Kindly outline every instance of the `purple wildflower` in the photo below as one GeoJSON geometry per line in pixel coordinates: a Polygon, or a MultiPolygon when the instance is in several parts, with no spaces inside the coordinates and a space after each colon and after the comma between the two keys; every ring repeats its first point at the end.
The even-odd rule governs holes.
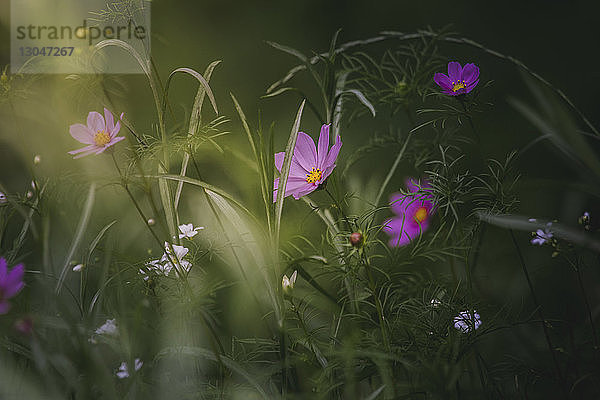
{"type": "Polygon", "coordinates": [[[0,315],[5,314],[9,311],[11,306],[8,300],[18,294],[23,289],[24,285],[23,279],[24,273],[24,264],[18,264],[9,271],[6,260],[4,258],[0,258],[0,315]]]}
{"type": "Polygon", "coordinates": [[[441,73],[436,73],[434,76],[434,80],[439,87],[442,88],[444,94],[452,96],[456,96],[468,93],[479,83],[479,68],[473,63],[466,64],[463,69],[460,63],[454,61],[448,63],[448,75],[441,73]]]}
{"type": "Polygon", "coordinates": [[[463,333],[468,333],[479,328],[482,322],[480,316],[476,310],[471,311],[463,311],[459,313],[459,315],[454,318],[454,327],[458,330],[463,333]]]}
{"type": "MultiPolygon", "coordinates": [[[[104,118],[99,112],[89,112],[87,119],[87,126],[80,124],[71,125],[69,130],[72,137],[82,143],[88,146],[69,152],[72,155],[76,155],[75,159],[92,154],[99,154],[103,152],[111,146],[126,138],[116,136],[120,130],[120,122],[114,123],[114,118],[112,114],[108,109],[104,108],[104,118]]],[[[119,119],[123,118],[124,113],[122,113],[119,119]]]]}
{"type": "Polygon", "coordinates": [[[398,193],[392,194],[390,203],[392,210],[396,216],[385,221],[383,225],[383,230],[392,237],[389,241],[389,247],[397,247],[404,246],[428,228],[429,224],[429,217],[433,213],[435,206],[431,192],[429,183],[426,181],[420,186],[423,193],[419,194],[419,186],[411,179],[406,181],[409,194],[405,195],[398,193]]]}
{"type": "Polygon", "coordinates": [[[537,231],[532,233],[534,237],[531,241],[532,244],[537,245],[542,245],[549,241],[553,238],[553,234],[550,229],[552,225],[552,222],[549,222],[543,230],[542,229],[538,229],[537,231]]]}
{"type": "MultiPolygon", "coordinates": [[[[336,136],[336,142],[329,150],[329,133],[330,125],[322,125],[317,149],[312,138],[307,134],[303,132],[298,133],[297,141],[293,155],[285,192],[285,196],[291,195],[296,199],[311,193],[324,183],[335,167],[335,163],[342,145],[340,137],[336,136]]],[[[281,172],[285,156],[285,152],[275,153],[275,166],[281,172]]],[[[274,186],[273,201],[276,201],[279,184],[279,177],[274,182],[274,186]]]]}

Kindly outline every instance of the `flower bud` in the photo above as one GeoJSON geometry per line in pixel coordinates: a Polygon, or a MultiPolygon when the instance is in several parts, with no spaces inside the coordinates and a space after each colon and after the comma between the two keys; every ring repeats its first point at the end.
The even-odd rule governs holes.
{"type": "Polygon", "coordinates": [[[37,165],[41,163],[41,156],[39,155],[35,155],[33,161],[35,166],[36,165],[37,165]]]}
{"type": "Polygon", "coordinates": [[[358,232],[355,232],[350,235],[349,240],[352,246],[355,247],[359,247],[362,245],[363,241],[363,237],[362,233],[358,232]]]}
{"type": "Polygon", "coordinates": [[[33,321],[31,317],[27,316],[16,321],[14,325],[14,329],[21,334],[25,336],[29,336],[32,334],[33,330],[33,321]]]}
{"type": "Polygon", "coordinates": [[[155,224],[155,220],[153,218],[149,218],[147,221],[147,224],[150,226],[154,226],[155,224]]]}
{"type": "Polygon", "coordinates": [[[290,290],[293,289],[295,282],[297,278],[297,271],[294,271],[290,278],[287,277],[287,275],[284,275],[282,279],[282,288],[285,294],[286,293],[290,290]]]}
{"type": "Polygon", "coordinates": [[[590,225],[591,220],[590,213],[588,212],[584,212],[582,216],[580,216],[578,221],[580,225],[581,225],[585,228],[583,229],[589,230],[591,226],[590,225]]]}

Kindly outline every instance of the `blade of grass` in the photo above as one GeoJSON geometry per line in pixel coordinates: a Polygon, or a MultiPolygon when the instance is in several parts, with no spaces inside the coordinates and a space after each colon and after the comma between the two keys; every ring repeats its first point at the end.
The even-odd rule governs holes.
{"type": "MultiPolygon", "coordinates": [[[[206,95],[206,90],[203,85],[199,85],[195,99],[193,108],[191,113],[188,131],[188,136],[194,135],[197,131],[201,123],[201,113],[206,95]]],[[[210,64],[205,70],[204,75],[207,83],[209,83],[213,72],[216,67],[222,61],[218,60],[210,64]]],[[[185,176],[187,171],[187,167],[189,163],[190,155],[186,152],[183,159],[180,171],[180,176],[185,176]]],[[[183,182],[179,182],[176,190],[174,207],[177,211],[183,186],[183,182]]]]}
{"type": "Polygon", "coordinates": [[[96,184],[92,183],[90,187],[84,208],[77,228],[76,233],[66,257],[55,288],[56,294],[59,294],[63,285],[71,260],[80,244],[88,224],[94,204],[96,184]]]}
{"type": "Polygon", "coordinates": [[[301,118],[305,103],[305,100],[303,100],[298,110],[288,141],[285,151],[284,161],[282,166],[276,201],[275,207],[274,224],[274,232],[273,237],[275,241],[275,249],[278,248],[281,219],[286,188],[293,154],[296,144],[301,118]]]}

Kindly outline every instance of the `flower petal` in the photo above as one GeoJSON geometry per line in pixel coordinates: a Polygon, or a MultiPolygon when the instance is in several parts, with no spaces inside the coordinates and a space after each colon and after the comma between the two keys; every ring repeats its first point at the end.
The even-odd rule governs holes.
{"type": "MultiPolygon", "coordinates": [[[[114,127],[114,128],[110,134],[112,138],[113,137],[114,137],[119,133],[121,125],[119,120],[117,122],[114,127]]],[[[125,113],[121,113],[120,118],[120,120],[123,120],[124,114],[125,113]]]]}
{"type": "Polygon", "coordinates": [[[112,133],[113,132],[115,127],[113,114],[106,108],[104,108],[104,112],[106,129],[108,133],[112,133]]]}
{"type": "Polygon", "coordinates": [[[321,127],[320,135],[318,143],[317,156],[317,168],[323,171],[324,167],[323,165],[328,155],[329,141],[330,123],[321,127]]]}
{"type": "Polygon", "coordinates": [[[85,148],[69,152],[71,154],[75,154],[80,153],[74,157],[74,159],[78,159],[97,152],[98,151],[98,147],[94,145],[85,148]]]}
{"type": "Polygon", "coordinates": [[[87,152],[96,151],[96,149],[99,147],[94,144],[76,150],[70,151],[69,150],[68,154],[75,155],[83,152],[87,152]]]}
{"type": "Polygon", "coordinates": [[[332,146],[322,167],[326,169],[330,166],[335,164],[336,161],[342,146],[341,137],[337,135],[336,139],[336,143],[332,146]]]}
{"type": "Polygon", "coordinates": [[[315,144],[313,140],[310,136],[303,132],[298,132],[297,142],[294,151],[293,157],[297,159],[298,163],[305,169],[309,171],[313,168],[317,168],[317,157],[316,148],[315,144]]]}
{"type": "Polygon", "coordinates": [[[0,303],[0,315],[5,314],[10,310],[11,306],[9,302],[5,300],[1,300],[0,303]]]}
{"type": "Polygon", "coordinates": [[[450,78],[446,75],[442,73],[436,73],[434,76],[434,80],[437,85],[443,89],[447,91],[451,91],[453,87],[450,78]]]}
{"type": "Polygon", "coordinates": [[[336,166],[336,164],[331,164],[333,165],[330,165],[323,170],[322,176],[319,182],[320,183],[325,181],[329,176],[332,172],[336,166]]]}
{"type": "Polygon", "coordinates": [[[88,128],[94,132],[94,133],[102,131],[105,131],[106,128],[104,119],[102,115],[100,113],[93,111],[88,114],[87,123],[88,128]]]}
{"type": "Polygon", "coordinates": [[[390,205],[393,212],[397,215],[401,216],[404,212],[406,207],[406,203],[408,202],[407,197],[409,196],[405,196],[399,193],[393,193],[390,197],[390,205]]]}
{"type": "Polygon", "coordinates": [[[387,219],[382,226],[383,231],[385,231],[391,237],[388,243],[390,247],[400,247],[405,245],[409,243],[411,239],[405,232],[405,221],[403,217],[396,217],[398,218],[387,219]]]}
{"type": "Polygon", "coordinates": [[[297,200],[306,195],[314,191],[318,188],[318,186],[308,182],[303,182],[303,183],[295,193],[292,193],[292,196],[297,200]]]}
{"type": "Polygon", "coordinates": [[[88,144],[95,144],[94,138],[95,132],[93,132],[87,127],[82,124],[75,124],[70,126],[69,131],[72,137],[81,143],[88,144]]]}
{"type": "Polygon", "coordinates": [[[460,80],[462,75],[462,68],[460,63],[456,62],[449,62],[448,65],[448,75],[451,81],[452,82],[456,82],[460,80]]]}
{"type": "Polygon", "coordinates": [[[5,259],[4,258],[0,258],[0,285],[2,281],[3,282],[4,282],[7,276],[7,263],[5,259]]]}
{"type": "Polygon", "coordinates": [[[275,165],[278,171],[282,172],[281,171],[283,164],[285,156],[285,152],[280,152],[275,154],[275,165]]]}
{"type": "Polygon", "coordinates": [[[23,280],[24,272],[25,269],[23,264],[17,264],[17,265],[13,267],[7,275],[6,280],[9,285],[14,284],[23,280]]]}
{"type": "MultiPolygon", "coordinates": [[[[288,180],[286,189],[284,197],[291,195],[303,190],[309,186],[312,188],[314,186],[313,190],[317,188],[311,183],[306,182],[305,178],[289,177],[288,180]]],[[[273,202],[276,202],[278,187],[279,189],[279,183],[280,181],[278,177],[274,181],[274,185],[273,202]]]]}
{"type": "Polygon", "coordinates": [[[3,294],[4,298],[12,298],[22,290],[25,284],[21,281],[22,282],[18,282],[15,284],[6,288],[3,294]]]}
{"type": "Polygon", "coordinates": [[[465,82],[466,85],[469,85],[475,81],[478,80],[479,76],[479,69],[475,64],[471,63],[465,65],[462,71],[462,75],[461,79],[465,82]]]}
{"type": "Polygon", "coordinates": [[[466,93],[468,93],[472,91],[475,86],[479,83],[479,79],[477,79],[477,80],[468,85],[467,86],[465,89],[466,93]]]}

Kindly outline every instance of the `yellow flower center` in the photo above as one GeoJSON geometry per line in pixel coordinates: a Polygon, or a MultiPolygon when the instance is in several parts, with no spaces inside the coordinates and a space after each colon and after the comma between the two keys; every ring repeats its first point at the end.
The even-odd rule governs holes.
{"type": "Polygon", "coordinates": [[[428,212],[426,208],[424,207],[420,207],[415,213],[414,218],[420,223],[424,221],[427,217],[428,216],[428,212]]]}
{"type": "Polygon", "coordinates": [[[110,136],[107,132],[103,131],[99,131],[95,134],[94,138],[95,144],[98,146],[103,146],[109,143],[111,140],[110,136]]]}
{"type": "Polygon", "coordinates": [[[312,169],[306,176],[306,182],[313,183],[317,182],[318,181],[322,178],[322,171],[316,168],[312,168],[312,169]]]}
{"type": "Polygon", "coordinates": [[[466,88],[464,81],[459,81],[455,82],[452,82],[453,86],[453,92],[456,92],[460,90],[466,88]]]}

